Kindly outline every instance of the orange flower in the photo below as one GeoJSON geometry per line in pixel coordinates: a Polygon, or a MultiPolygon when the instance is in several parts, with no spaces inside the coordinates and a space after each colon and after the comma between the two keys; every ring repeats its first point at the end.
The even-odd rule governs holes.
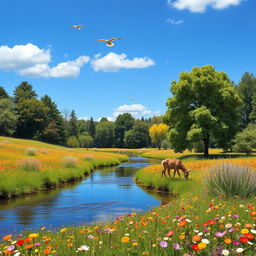
{"type": "Polygon", "coordinates": [[[182,240],[186,237],[185,236],[184,234],[180,234],[179,237],[180,240],[182,240]]]}
{"type": "Polygon", "coordinates": [[[224,241],[226,244],[231,244],[232,242],[233,241],[229,238],[225,238],[224,241]]]}
{"type": "Polygon", "coordinates": [[[200,241],[201,239],[202,238],[198,235],[194,235],[192,238],[193,241],[196,242],[200,241]]]}
{"type": "Polygon", "coordinates": [[[47,255],[51,253],[52,252],[48,249],[46,249],[42,252],[47,255]]]}
{"type": "Polygon", "coordinates": [[[251,217],[252,216],[256,216],[256,212],[254,211],[252,212],[250,212],[251,217]]]}
{"type": "Polygon", "coordinates": [[[250,233],[246,233],[245,236],[249,239],[254,239],[254,236],[250,233]]]}
{"type": "Polygon", "coordinates": [[[25,249],[31,249],[33,246],[33,244],[27,244],[26,246],[25,244],[25,249]]]}
{"type": "Polygon", "coordinates": [[[183,220],[179,222],[178,225],[180,227],[184,227],[186,225],[187,221],[185,220],[183,220]]]}
{"type": "Polygon", "coordinates": [[[3,237],[2,240],[7,241],[11,239],[12,237],[12,235],[7,235],[3,237]]]}
{"type": "Polygon", "coordinates": [[[126,236],[122,238],[121,241],[123,243],[128,243],[130,240],[130,238],[126,236]]]}
{"type": "Polygon", "coordinates": [[[62,233],[66,232],[67,228],[63,228],[59,231],[62,233]]]}

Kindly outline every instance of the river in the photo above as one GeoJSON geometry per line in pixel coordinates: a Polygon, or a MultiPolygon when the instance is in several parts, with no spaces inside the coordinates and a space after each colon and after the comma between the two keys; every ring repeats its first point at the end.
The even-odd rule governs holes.
{"type": "Polygon", "coordinates": [[[138,186],[133,180],[135,174],[138,169],[154,164],[159,164],[159,160],[155,160],[134,156],[130,156],[129,161],[118,166],[100,169],[96,169],[92,174],[80,182],[60,188],[49,191],[40,192],[34,195],[31,195],[21,198],[0,201],[0,235],[13,234],[17,234],[23,230],[28,229],[36,230],[44,226],[48,229],[52,230],[70,225],[76,225],[95,222],[102,222],[114,220],[117,217],[129,213],[133,210],[137,212],[141,212],[152,208],[171,199],[169,195],[163,193],[149,192],[138,186]]]}

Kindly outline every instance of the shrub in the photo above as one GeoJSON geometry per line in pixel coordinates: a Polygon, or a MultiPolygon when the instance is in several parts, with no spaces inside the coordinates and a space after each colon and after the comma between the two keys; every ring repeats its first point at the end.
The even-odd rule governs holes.
{"type": "Polygon", "coordinates": [[[69,168],[75,168],[77,167],[78,159],[76,157],[70,156],[67,156],[63,157],[63,158],[61,162],[64,167],[69,168]]]}
{"type": "Polygon", "coordinates": [[[233,196],[248,197],[256,195],[256,171],[252,170],[249,166],[243,166],[237,165],[230,163],[221,163],[223,164],[216,165],[210,169],[208,171],[205,177],[205,180],[210,193],[214,195],[223,194],[227,196],[233,196]]]}
{"type": "Polygon", "coordinates": [[[37,152],[37,149],[32,147],[30,147],[26,149],[26,154],[29,156],[35,156],[37,152]]]}
{"type": "Polygon", "coordinates": [[[163,148],[165,150],[171,148],[171,146],[170,142],[166,139],[164,140],[163,140],[161,144],[161,148],[163,148]]]}
{"type": "Polygon", "coordinates": [[[17,162],[17,166],[21,169],[25,171],[35,171],[40,169],[41,168],[41,164],[40,161],[39,161],[35,159],[25,159],[17,162]]]}
{"type": "Polygon", "coordinates": [[[94,159],[94,155],[90,154],[85,154],[84,156],[84,160],[88,160],[86,161],[94,159]]]}
{"type": "Polygon", "coordinates": [[[72,136],[68,138],[67,141],[67,145],[70,147],[75,148],[79,147],[79,143],[78,139],[74,136],[72,136]]]}

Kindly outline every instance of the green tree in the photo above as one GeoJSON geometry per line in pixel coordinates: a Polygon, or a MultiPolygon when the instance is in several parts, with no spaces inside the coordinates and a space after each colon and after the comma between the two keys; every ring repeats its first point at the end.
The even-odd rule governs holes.
{"type": "Polygon", "coordinates": [[[159,150],[161,149],[161,145],[163,141],[167,138],[167,134],[168,132],[169,126],[165,125],[167,124],[159,123],[161,124],[155,124],[150,127],[149,132],[150,137],[152,141],[159,149],[159,150]]]}
{"type": "Polygon", "coordinates": [[[55,144],[64,144],[66,139],[66,136],[64,128],[64,121],[63,117],[58,109],[57,104],[47,95],[46,95],[40,99],[47,108],[47,117],[46,126],[43,132],[42,133],[41,139],[44,141],[55,144]]]}
{"type": "Polygon", "coordinates": [[[89,134],[94,138],[95,137],[96,129],[95,123],[92,117],[91,118],[89,122],[89,128],[88,126],[89,134]]]}
{"type": "Polygon", "coordinates": [[[209,145],[210,137],[213,136],[219,144],[226,147],[228,143],[234,136],[238,128],[239,114],[239,109],[241,105],[241,100],[226,73],[216,71],[213,66],[208,65],[201,68],[195,66],[191,72],[181,72],[179,82],[173,81],[171,87],[171,92],[173,96],[167,100],[167,105],[168,109],[165,114],[165,122],[170,126],[169,137],[172,146],[176,152],[183,152],[186,148],[191,149],[194,143],[203,139],[204,145],[204,156],[208,156],[209,152],[209,145]]]}
{"type": "Polygon", "coordinates": [[[33,98],[34,99],[26,99],[21,100],[16,104],[17,114],[18,114],[17,127],[15,134],[18,137],[31,139],[36,135],[37,138],[40,137],[47,124],[47,115],[48,109],[42,102],[38,100],[33,98]]]}
{"type": "Polygon", "coordinates": [[[9,95],[8,94],[3,87],[0,87],[0,99],[5,98],[9,98],[9,95]]]}
{"type": "Polygon", "coordinates": [[[237,151],[246,153],[248,154],[252,152],[255,147],[256,149],[256,124],[249,124],[247,128],[246,128],[241,132],[237,134],[234,140],[235,146],[234,144],[234,149],[237,151]]]}
{"type": "Polygon", "coordinates": [[[141,121],[137,120],[131,130],[125,132],[124,141],[124,146],[130,148],[141,148],[146,147],[149,145],[150,141],[148,126],[144,121],[141,121]]]}
{"type": "Polygon", "coordinates": [[[77,138],[78,134],[78,126],[77,124],[78,120],[76,116],[76,114],[74,110],[72,110],[70,116],[70,118],[68,124],[68,134],[69,138],[71,136],[76,136],[77,138]]]}
{"type": "Polygon", "coordinates": [[[242,119],[241,120],[242,124],[241,125],[243,128],[247,126],[250,122],[251,120],[250,116],[253,110],[253,103],[253,99],[256,95],[256,77],[251,73],[245,72],[247,73],[244,73],[237,87],[237,91],[239,95],[242,100],[243,104],[241,107],[241,115],[242,119]]]}
{"type": "Polygon", "coordinates": [[[91,136],[88,134],[81,134],[78,136],[78,140],[81,148],[88,148],[86,149],[93,147],[93,140],[92,136],[91,136]]]}
{"type": "Polygon", "coordinates": [[[110,122],[100,122],[96,127],[95,141],[95,145],[98,147],[102,147],[107,148],[113,147],[114,143],[114,138],[115,140],[114,133],[114,123],[110,122]]]}
{"type": "Polygon", "coordinates": [[[0,135],[3,136],[10,136],[15,132],[17,117],[15,113],[15,109],[14,105],[10,99],[8,98],[0,98],[0,135]]]}
{"type": "Polygon", "coordinates": [[[115,129],[114,127],[115,135],[115,141],[116,147],[122,148],[123,146],[124,148],[124,136],[125,132],[129,130],[133,127],[135,120],[130,113],[123,113],[125,114],[120,114],[117,118],[115,122],[115,129]]]}
{"type": "Polygon", "coordinates": [[[14,103],[17,103],[22,100],[26,100],[35,99],[37,96],[36,92],[33,90],[32,85],[25,81],[22,81],[14,90],[14,99],[13,97],[14,103]]]}

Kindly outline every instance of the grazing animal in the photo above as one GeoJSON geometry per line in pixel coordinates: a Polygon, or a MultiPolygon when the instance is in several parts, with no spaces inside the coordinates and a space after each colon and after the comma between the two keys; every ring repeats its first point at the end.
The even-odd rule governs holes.
{"type": "Polygon", "coordinates": [[[166,159],[161,162],[161,163],[164,169],[162,171],[162,176],[165,176],[166,178],[166,171],[168,171],[168,175],[171,177],[170,173],[171,169],[174,169],[174,173],[173,178],[174,179],[176,172],[177,172],[180,178],[181,178],[179,170],[180,169],[182,170],[184,174],[184,178],[187,180],[189,175],[190,169],[186,169],[181,160],[175,159],[166,159]]]}
{"type": "Polygon", "coordinates": [[[78,29],[79,30],[83,27],[85,27],[85,25],[72,25],[71,28],[78,29]]]}
{"type": "Polygon", "coordinates": [[[108,47],[110,47],[114,46],[114,45],[113,41],[117,40],[121,40],[121,38],[113,38],[109,39],[100,39],[95,42],[105,42],[108,47]]]}

